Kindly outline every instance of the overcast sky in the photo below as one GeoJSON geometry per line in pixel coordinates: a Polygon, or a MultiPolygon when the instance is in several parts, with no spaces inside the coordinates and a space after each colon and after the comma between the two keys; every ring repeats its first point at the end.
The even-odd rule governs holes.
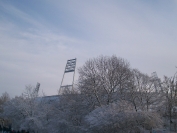
{"type": "MultiPolygon", "coordinates": [[[[35,86],[37,82],[41,83],[40,93],[44,92],[47,95],[56,95],[60,85],[67,59],[77,58],[77,68],[83,65],[86,60],[96,57],[100,55],[105,55],[109,56],[114,55],[121,57],[129,61],[132,68],[136,68],[145,73],[150,74],[155,71],[157,72],[158,76],[162,78],[163,75],[172,76],[177,70],[174,66],[177,66],[177,0],[93,0],[7,0],[0,1],[0,94],[7,91],[11,97],[18,96],[24,91],[26,85],[30,85],[35,86]]],[[[76,71],[76,81],[78,76],[76,71]]]]}

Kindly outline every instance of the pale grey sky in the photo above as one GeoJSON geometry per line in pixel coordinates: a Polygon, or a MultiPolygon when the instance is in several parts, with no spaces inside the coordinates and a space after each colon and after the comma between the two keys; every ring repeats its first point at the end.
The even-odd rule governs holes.
{"type": "MultiPolygon", "coordinates": [[[[145,73],[150,74],[155,71],[156,71],[160,78],[164,75],[171,76],[176,72],[177,60],[177,0],[151,0],[147,1],[143,0],[99,0],[95,1],[89,0],[78,0],[74,1],[64,0],[53,0],[49,1],[45,0],[32,0],[28,1],[20,0],[16,1],[10,0],[8,1],[0,1],[0,94],[6,91],[13,97],[22,93],[26,85],[30,84],[35,86],[37,82],[41,83],[40,92],[43,92],[47,95],[56,95],[60,85],[63,74],[64,68],[68,59],[77,58],[77,67],[82,66],[87,59],[102,55],[106,55],[110,56],[114,54],[127,60],[130,62],[132,68],[136,68],[145,73]]],[[[76,71],[76,81],[78,76],[76,71]]]]}

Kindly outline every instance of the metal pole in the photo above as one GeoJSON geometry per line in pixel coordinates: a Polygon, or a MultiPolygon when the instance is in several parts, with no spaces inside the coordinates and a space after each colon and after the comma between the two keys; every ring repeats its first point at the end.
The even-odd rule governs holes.
{"type": "MultiPolygon", "coordinates": [[[[64,72],[63,76],[59,90],[58,94],[60,94],[61,88],[63,81],[65,73],[65,69],[64,72]]],[[[66,64],[65,68],[66,70],[67,62],[66,64]]]]}
{"type": "Polygon", "coordinates": [[[64,78],[65,73],[64,71],[63,77],[61,83],[58,94],[60,94],[61,88],[63,82],[63,78],[64,78]]]}
{"type": "Polygon", "coordinates": [[[76,57],[75,59],[75,65],[73,77],[72,88],[73,91],[73,87],[75,74],[76,62],[76,57]]]}

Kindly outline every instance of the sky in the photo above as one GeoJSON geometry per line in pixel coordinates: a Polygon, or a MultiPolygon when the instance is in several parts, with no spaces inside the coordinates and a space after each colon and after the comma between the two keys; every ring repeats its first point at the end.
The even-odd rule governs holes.
{"type": "MultiPolygon", "coordinates": [[[[51,95],[56,95],[60,86],[66,63],[68,59],[77,58],[75,81],[77,83],[78,75],[77,69],[83,65],[88,59],[97,57],[101,55],[108,56],[116,55],[130,62],[131,68],[137,68],[142,72],[150,75],[151,73],[156,71],[159,77],[163,79],[163,75],[172,76],[177,70],[177,0],[171,0],[105,0],[49,0],[5,0],[0,2],[0,95],[6,91],[12,97],[18,96],[25,91],[25,86],[31,85],[35,87],[37,82],[41,83],[40,90],[40,94],[51,95]]],[[[71,72],[68,77],[65,73],[64,83],[69,85],[72,74],[71,72]]]]}

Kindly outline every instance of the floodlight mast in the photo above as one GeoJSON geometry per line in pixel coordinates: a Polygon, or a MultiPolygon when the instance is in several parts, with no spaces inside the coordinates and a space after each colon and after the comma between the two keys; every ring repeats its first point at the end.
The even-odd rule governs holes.
{"type": "Polygon", "coordinates": [[[59,95],[61,93],[61,89],[64,88],[68,87],[72,87],[73,90],[74,78],[75,74],[76,62],[76,58],[74,59],[67,60],[67,61],[64,72],[61,83],[59,91],[59,95]],[[73,75],[73,80],[71,85],[66,85],[62,86],[64,77],[65,75],[65,73],[69,73],[70,72],[74,72],[73,75]]]}
{"type": "Polygon", "coordinates": [[[40,83],[37,82],[35,90],[38,94],[38,92],[40,87],[40,83]]]}
{"type": "Polygon", "coordinates": [[[37,82],[36,87],[33,93],[35,97],[36,96],[37,98],[39,90],[40,86],[40,83],[37,82]]]}
{"type": "Polygon", "coordinates": [[[159,86],[159,89],[162,89],[160,78],[159,79],[156,72],[154,72],[151,74],[151,78],[153,79],[150,79],[154,82],[155,86],[155,90],[156,92],[159,91],[158,88],[159,86]]]}

